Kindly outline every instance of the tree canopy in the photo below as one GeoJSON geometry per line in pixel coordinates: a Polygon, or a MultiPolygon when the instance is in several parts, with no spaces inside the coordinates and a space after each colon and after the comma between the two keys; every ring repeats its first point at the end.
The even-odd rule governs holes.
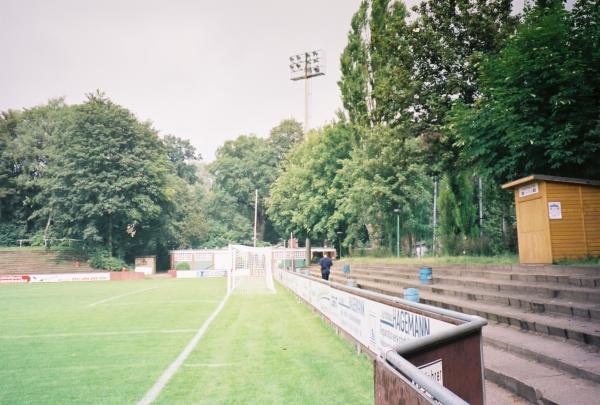
{"type": "Polygon", "coordinates": [[[515,223],[511,196],[498,187],[503,182],[534,173],[600,179],[600,167],[594,160],[600,151],[599,101],[600,97],[600,12],[596,0],[578,0],[569,11],[560,0],[537,1],[527,7],[523,16],[513,16],[509,0],[455,0],[423,1],[409,12],[400,0],[363,0],[352,18],[345,48],[340,58],[341,78],[338,82],[343,109],[329,125],[305,133],[299,122],[285,118],[267,134],[238,136],[220,146],[213,162],[203,163],[192,142],[170,135],[161,136],[148,122],[140,122],[131,112],[99,92],[89,94],[85,102],[71,106],[58,98],[36,107],[0,112],[0,244],[14,244],[17,238],[69,237],[83,240],[83,248],[129,260],[138,253],[163,255],[171,248],[221,247],[231,243],[252,243],[255,195],[258,190],[258,243],[276,243],[291,233],[318,241],[339,239],[349,248],[367,246],[383,254],[399,241],[405,254],[412,254],[414,245],[424,242],[449,254],[497,253],[514,248],[515,223]],[[434,230],[433,200],[437,197],[438,224],[434,230]]]}

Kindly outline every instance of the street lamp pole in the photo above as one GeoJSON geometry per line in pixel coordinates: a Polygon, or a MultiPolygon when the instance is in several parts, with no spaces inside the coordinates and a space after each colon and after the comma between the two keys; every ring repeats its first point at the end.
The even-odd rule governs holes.
{"type": "Polygon", "coordinates": [[[397,238],[396,243],[396,254],[398,258],[400,255],[400,244],[399,235],[400,231],[399,216],[400,210],[399,208],[395,208],[394,211],[396,213],[397,221],[397,230],[396,234],[397,238]]]}

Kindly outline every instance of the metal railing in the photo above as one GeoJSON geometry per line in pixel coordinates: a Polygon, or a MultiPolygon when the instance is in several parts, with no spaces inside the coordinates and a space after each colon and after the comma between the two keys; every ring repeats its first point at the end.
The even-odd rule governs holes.
{"type": "Polygon", "coordinates": [[[409,340],[387,350],[382,357],[391,366],[408,379],[412,381],[443,405],[468,405],[468,403],[444,386],[426,375],[417,367],[403,357],[415,352],[436,346],[471,335],[480,331],[483,326],[487,325],[487,320],[481,317],[462,313],[450,310],[413,302],[380,293],[349,286],[334,282],[321,280],[312,276],[295,273],[301,277],[306,277],[327,284],[332,287],[341,290],[350,291],[356,295],[397,304],[455,319],[465,322],[456,327],[414,340],[409,340]]]}
{"type": "MultiPolygon", "coordinates": [[[[43,239],[44,243],[44,247],[47,247],[49,242],[58,241],[63,241],[61,242],[68,241],[69,243],[69,247],[71,242],[78,242],[82,241],[81,239],[65,238],[45,238],[43,239]]],[[[22,247],[23,243],[27,243],[31,244],[32,240],[33,239],[17,239],[18,244],[19,242],[19,247],[22,247]]]]}

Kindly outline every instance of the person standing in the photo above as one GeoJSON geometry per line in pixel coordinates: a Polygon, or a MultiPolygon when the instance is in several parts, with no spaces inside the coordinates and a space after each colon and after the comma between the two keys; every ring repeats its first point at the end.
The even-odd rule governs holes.
{"type": "Polygon", "coordinates": [[[330,271],[330,269],[333,264],[332,260],[329,253],[326,253],[326,256],[323,257],[319,260],[319,264],[321,268],[321,271],[322,279],[327,280],[329,279],[330,271]]]}

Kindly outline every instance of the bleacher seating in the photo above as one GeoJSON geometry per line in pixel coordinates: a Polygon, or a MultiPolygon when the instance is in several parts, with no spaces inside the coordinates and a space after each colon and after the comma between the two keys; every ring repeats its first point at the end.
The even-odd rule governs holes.
{"type": "MultiPolygon", "coordinates": [[[[532,402],[565,404],[574,403],[595,403],[600,396],[600,290],[600,268],[581,266],[458,265],[433,265],[433,282],[429,285],[420,284],[418,265],[353,265],[349,276],[362,288],[395,296],[402,297],[404,288],[419,288],[420,302],[487,318],[489,323],[484,329],[484,357],[486,378],[532,402]],[[568,386],[576,387],[578,399],[574,402],[573,394],[568,386]]],[[[347,277],[342,271],[344,262],[336,262],[332,271],[330,281],[346,283],[347,277]]],[[[320,278],[319,267],[311,267],[311,274],[320,278]]]]}
{"type": "Polygon", "coordinates": [[[9,250],[0,250],[0,275],[38,274],[57,273],[67,273],[86,272],[95,271],[89,265],[84,258],[76,254],[69,252],[58,252],[42,249],[17,248],[9,250]]]}

